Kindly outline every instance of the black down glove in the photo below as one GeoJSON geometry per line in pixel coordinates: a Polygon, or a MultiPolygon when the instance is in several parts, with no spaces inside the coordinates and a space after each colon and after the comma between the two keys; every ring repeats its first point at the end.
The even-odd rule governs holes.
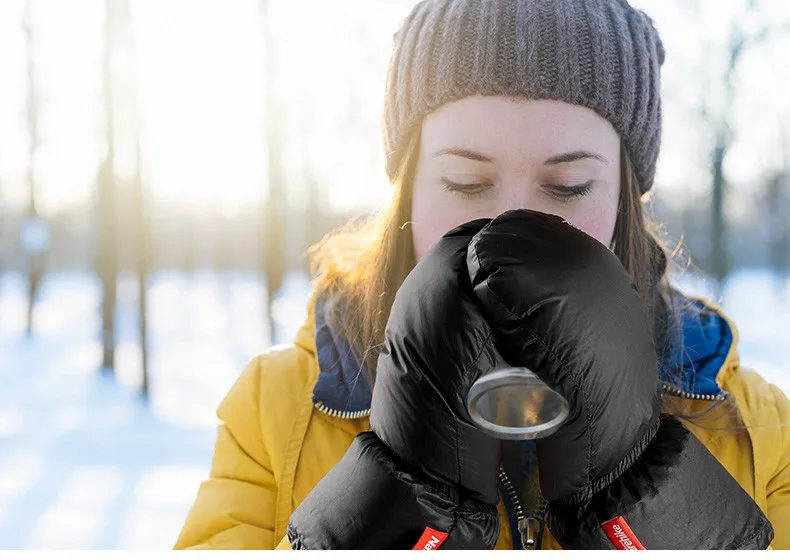
{"type": "Polygon", "coordinates": [[[385,332],[385,346],[379,358],[372,400],[371,431],[359,434],[336,466],[322,479],[292,514],[287,533],[293,549],[410,549],[419,543],[419,548],[466,549],[492,549],[500,532],[496,506],[500,442],[483,434],[469,421],[464,402],[470,386],[479,376],[505,365],[494,347],[491,329],[481,314],[469,281],[465,254],[471,238],[489,220],[476,220],[448,232],[420,261],[397,292],[385,332]]]}
{"type": "Polygon", "coordinates": [[[596,549],[629,548],[666,549],[766,549],[773,537],[772,527],[753,500],[690,432],[676,418],[661,414],[657,359],[647,319],[632,281],[616,256],[598,241],[555,216],[520,209],[499,215],[476,235],[469,247],[468,264],[472,284],[496,335],[499,350],[510,364],[529,368],[570,402],[570,413],[566,423],[553,435],[537,442],[541,490],[549,502],[546,517],[549,530],[563,548],[596,549]]]}

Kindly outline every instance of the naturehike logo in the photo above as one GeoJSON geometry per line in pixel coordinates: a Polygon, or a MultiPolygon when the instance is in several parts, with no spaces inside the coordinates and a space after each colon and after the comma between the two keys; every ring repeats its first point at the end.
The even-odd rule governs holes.
{"type": "Polygon", "coordinates": [[[628,525],[622,516],[620,516],[602,524],[602,527],[610,540],[618,550],[645,550],[628,525]]]}
{"type": "Polygon", "coordinates": [[[412,550],[434,550],[440,547],[449,534],[427,527],[419,540],[412,550]]]}
{"type": "Polygon", "coordinates": [[[637,550],[637,549],[618,524],[614,524],[613,527],[614,531],[614,535],[618,540],[621,545],[626,549],[633,550],[637,550]]]}

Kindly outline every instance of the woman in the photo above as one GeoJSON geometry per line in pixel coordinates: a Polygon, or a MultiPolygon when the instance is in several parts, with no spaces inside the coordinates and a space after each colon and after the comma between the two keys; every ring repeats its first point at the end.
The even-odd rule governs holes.
{"type": "Polygon", "coordinates": [[[640,197],[651,189],[661,137],[659,71],[665,52],[649,18],[622,0],[427,0],[417,4],[396,35],[387,88],[384,122],[388,169],[395,191],[391,209],[359,230],[348,229],[325,239],[313,254],[318,276],[305,323],[293,345],[276,347],[251,362],[218,409],[220,424],[210,479],[203,483],[176,548],[747,548],[790,548],[790,403],[780,391],[737,363],[737,330],[716,306],[675,293],[665,282],[666,256],[645,225],[640,197]],[[480,375],[507,365],[529,367],[570,402],[569,420],[553,435],[537,442],[500,443],[477,430],[463,407],[470,384],[480,375]]]}

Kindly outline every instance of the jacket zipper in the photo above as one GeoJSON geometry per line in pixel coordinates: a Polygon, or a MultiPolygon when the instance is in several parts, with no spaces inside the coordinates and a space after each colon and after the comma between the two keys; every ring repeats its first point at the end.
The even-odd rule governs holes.
{"type": "MultiPolygon", "coordinates": [[[[521,502],[512,483],[500,465],[499,470],[499,478],[507,491],[518,520],[518,531],[521,536],[521,546],[526,550],[540,548],[540,544],[543,533],[543,516],[546,510],[546,500],[540,495],[534,514],[529,516],[524,515],[524,510],[521,506],[521,502]]],[[[317,410],[335,418],[354,419],[370,416],[370,408],[355,412],[342,412],[326,406],[323,402],[319,401],[312,404],[317,410]]]]}
{"type": "MultiPolygon", "coordinates": [[[[503,484],[514,507],[517,518],[522,547],[526,549],[533,549],[540,548],[543,529],[546,500],[540,495],[537,507],[532,515],[526,517],[519,498],[509,478],[500,465],[499,477],[503,484]]],[[[356,419],[370,415],[370,409],[354,412],[342,412],[328,407],[321,401],[314,403],[314,407],[321,412],[333,417],[347,419],[356,419]]]]}
{"type": "Polygon", "coordinates": [[[510,499],[517,517],[518,530],[520,534],[522,548],[529,550],[540,549],[544,525],[544,518],[546,501],[541,495],[538,500],[538,503],[533,513],[529,516],[525,515],[519,498],[509,478],[502,467],[500,466],[499,473],[499,477],[510,499]]]}
{"type": "Polygon", "coordinates": [[[729,395],[725,392],[722,392],[716,395],[706,395],[686,392],[670,384],[660,380],[661,387],[663,391],[671,395],[693,400],[718,401],[722,401],[727,399],[729,395]]]}
{"type": "MultiPolygon", "coordinates": [[[[663,391],[672,395],[688,399],[696,400],[715,401],[720,401],[724,400],[728,397],[728,393],[722,392],[717,395],[710,395],[691,393],[682,390],[664,381],[660,381],[661,386],[663,391]]],[[[327,406],[323,402],[319,401],[314,404],[315,408],[324,413],[338,418],[351,419],[357,419],[371,414],[371,409],[365,409],[353,412],[338,411],[327,406]]]]}
{"type": "MultiPolygon", "coordinates": [[[[539,494],[538,502],[532,514],[528,516],[524,513],[520,500],[509,478],[500,465],[499,477],[503,484],[513,505],[517,518],[517,524],[522,546],[526,550],[541,548],[543,531],[545,523],[545,512],[547,501],[539,494]]],[[[669,394],[692,400],[724,401],[729,395],[723,392],[717,395],[709,395],[690,393],[662,381],[660,383],[663,391],[669,394]]],[[[322,401],[314,402],[314,407],[321,412],[333,417],[345,419],[358,419],[370,415],[371,410],[367,409],[353,412],[341,411],[328,407],[322,401]]]]}
{"type": "Polygon", "coordinates": [[[323,402],[319,401],[314,403],[314,407],[321,412],[330,416],[343,419],[357,419],[371,415],[371,409],[366,409],[354,412],[338,411],[326,406],[323,402]]]}

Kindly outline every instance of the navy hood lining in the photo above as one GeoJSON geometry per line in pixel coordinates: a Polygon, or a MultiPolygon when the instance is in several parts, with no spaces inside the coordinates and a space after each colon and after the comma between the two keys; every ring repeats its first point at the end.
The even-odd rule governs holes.
{"type": "Polygon", "coordinates": [[[372,395],[371,376],[365,360],[359,354],[327,321],[330,310],[342,314],[344,309],[331,309],[336,305],[343,305],[338,294],[330,297],[321,296],[315,300],[315,334],[316,354],[319,366],[319,376],[314,390],[313,399],[314,404],[319,404],[341,413],[359,413],[369,409],[372,395]]]}

